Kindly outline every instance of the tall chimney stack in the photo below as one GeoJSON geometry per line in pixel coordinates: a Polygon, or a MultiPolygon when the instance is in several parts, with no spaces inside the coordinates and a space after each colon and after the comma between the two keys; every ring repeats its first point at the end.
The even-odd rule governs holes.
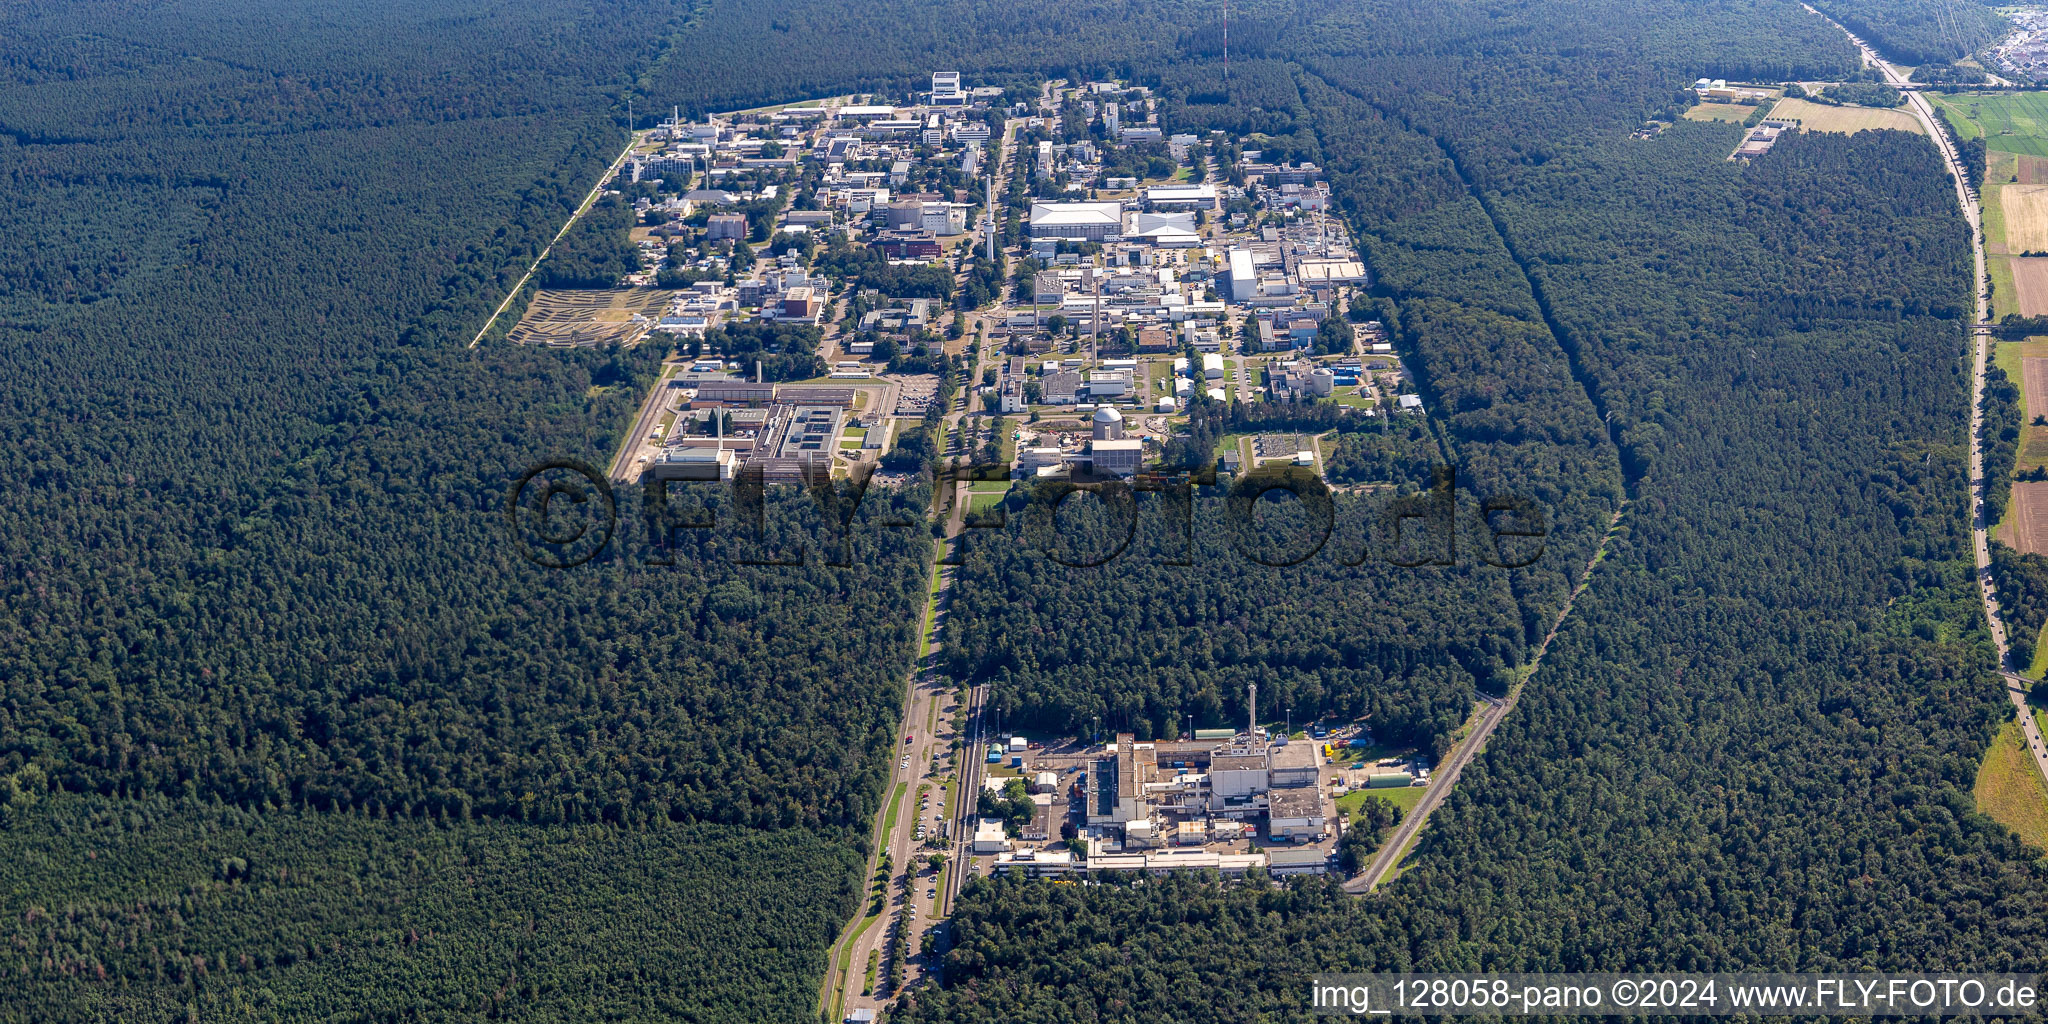
{"type": "Polygon", "coordinates": [[[1256,722],[1256,699],[1257,685],[1255,681],[1248,685],[1248,722],[1247,735],[1256,736],[1258,729],[1256,722]]]}

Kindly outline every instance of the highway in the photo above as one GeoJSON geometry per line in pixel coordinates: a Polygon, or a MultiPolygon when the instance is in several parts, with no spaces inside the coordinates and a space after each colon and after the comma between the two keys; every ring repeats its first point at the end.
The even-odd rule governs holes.
{"type": "MultiPolygon", "coordinates": [[[[1991,575],[1985,479],[1983,467],[1982,402],[1992,341],[1988,331],[1991,320],[1980,204],[1954,145],[1941,128],[1930,102],[1916,90],[1905,90],[1906,102],[1945,159],[1971,236],[1975,272],[1976,316],[1971,355],[1972,367],[1969,474],[1972,502],[1972,540],[1978,584],[2006,690],[2036,766],[2044,780],[2048,780],[2048,751],[2027,702],[2025,688],[2031,683],[2009,670],[2010,653],[1994,580],[1991,575]]],[[[1865,59],[1896,87],[1906,87],[1906,79],[1861,38],[1808,5],[1805,9],[1829,21],[1860,49],[1865,59]]]]}

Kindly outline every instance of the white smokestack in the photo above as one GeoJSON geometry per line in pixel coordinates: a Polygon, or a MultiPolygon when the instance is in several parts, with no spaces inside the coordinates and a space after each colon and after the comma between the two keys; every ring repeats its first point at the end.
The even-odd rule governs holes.
{"type": "Polygon", "coordinates": [[[1247,735],[1256,735],[1258,730],[1256,723],[1256,700],[1257,684],[1253,682],[1248,685],[1248,722],[1247,735]]]}

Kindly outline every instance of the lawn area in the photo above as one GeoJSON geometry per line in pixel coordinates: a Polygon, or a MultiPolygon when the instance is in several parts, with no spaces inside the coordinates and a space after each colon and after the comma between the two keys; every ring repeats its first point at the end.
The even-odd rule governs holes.
{"type": "Polygon", "coordinates": [[[1992,313],[1994,321],[2010,314],[2018,314],[2019,306],[2010,257],[1992,256],[1987,254],[1987,270],[1992,280],[1992,313]]]}
{"type": "Polygon", "coordinates": [[[1374,790],[1355,790],[1335,799],[1336,807],[1341,816],[1348,817],[1356,815],[1365,800],[1371,798],[1382,799],[1400,808],[1404,815],[1412,811],[1426,791],[1426,787],[1411,786],[1374,790]]]}
{"type": "Polygon", "coordinates": [[[1990,150],[2048,157],[2048,97],[2038,93],[2021,92],[2009,94],[1933,94],[1933,98],[1948,115],[1950,121],[1964,139],[1982,136],[1990,150]]]}
{"type": "MultiPolygon", "coordinates": [[[[2041,635],[2037,638],[2033,662],[2024,670],[2024,674],[2033,679],[2042,679],[2044,672],[2048,672],[2048,622],[2044,622],[2041,635]]],[[[2044,733],[2048,733],[2048,723],[2041,723],[2044,733]]],[[[2038,721],[2043,713],[2036,711],[2038,721]]]]}
{"type": "Polygon", "coordinates": [[[1702,102],[1687,110],[1683,115],[1686,119],[1698,121],[1721,121],[1739,124],[1759,108],[1732,103],[1712,102],[1702,102]]]}
{"type": "Polygon", "coordinates": [[[1803,130],[1851,133],[1868,129],[1890,129],[1917,132],[1922,130],[1917,119],[1902,109],[1828,105],[1795,98],[1780,99],[1770,112],[1772,118],[1790,118],[1798,120],[1803,130]]]}
{"type": "Polygon", "coordinates": [[[902,801],[907,789],[907,783],[898,783],[895,787],[885,819],[881,849],[888,850],[894,830],[898,823],[902,801]]]}
{"type": "Polygon", "coordinates": [[[1987,166],[1984,186],[1980,191],[1982,217],[1988,255],[2008,253],[2003,197],[2003,186],[2016,176],[2016,158],[2013,154],[1992,153],[1987,155],[1987,166]]]}
{"type": "Polygon", "coordinates": [[[1006,491],[984,491],[977,489],[971,492],[970,514],[979,514],[995,508],[1002,504],[1006,491]]]}
{"type": "Polygon", "coordinates": [[[1983,128],[1968,112],[1969,104],[1979,98],[1966,94],[1949,94],[1933,92],[1922,92],[1924,96],[1946,115],[1955,131],[1958,140],[1963,142],[1983,136],[1983,128]]]}
{"type": "Polygon", "coordinates": [[[2007,722],[2000,730],[1985,754],[1974,787],[1974,794],[1979,810],[2012,829],[2028,844],[2042,850],[2048,850],[2048,791],[2023,744],[2017,723],[2007,722]]]}
{"type": "Polygon", "coordinates": [[[941,587],[941,569],[937,563],[948,555],[945,541],[935,541],[933,547],[934,564],[930,572],[926,605],[920,628],[920,660],[927,659],[930,653],[932,628],[941,587]]]}

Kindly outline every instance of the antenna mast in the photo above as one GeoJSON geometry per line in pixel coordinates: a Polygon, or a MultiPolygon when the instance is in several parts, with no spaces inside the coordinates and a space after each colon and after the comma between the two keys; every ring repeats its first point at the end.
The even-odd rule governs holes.
{"type": "Polygon", "coordinates": [[[1229,8],[1227,0],[1224,1],[1223,8],[1223,76],[1227,87],[1229,79],[1229,8]]]}

